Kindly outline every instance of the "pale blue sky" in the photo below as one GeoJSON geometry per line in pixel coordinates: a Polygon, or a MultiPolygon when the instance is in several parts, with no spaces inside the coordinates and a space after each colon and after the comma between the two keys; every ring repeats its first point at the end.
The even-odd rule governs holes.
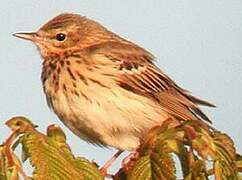
{"type": "MultiPolygon", "coordinates": [[[[63,12],[74,12],[99,21],[111,30],[148,49],[156,56],[158,65],[180,85],[190,90],[193,94],[207,99],[216,104],[216,109],[204,108],[212,120],[215,127],[231,136],[234,140],[237,149],[242,153],[242,107],[241,103],[242,95],[242,0],[200,0],[196,1],[186,0],[131,0],[114,1],[110,0],[90,0],[86,1],[66,0],[34,0],[30,1],[22,0],[1,1],[0,12],[0,83],[0,141],[4,139],[9,132],[8,128],[4,125],[4,121],[15,115],[24,115],[32,119],[34,123],[40,126],[40,130],[45,131],[48,124],[56,123],[64,127],[54,114],[47,107],[41,85],[40,79],[41,65],[42,61],[33,44],[12,37],[11,33],[22,31],[32,31],[36,30],[49,19],[63,12]]],[[[111,155],[111,151],[88,145],[64,128],[68,137],[68,141],[76,155],[88,157],[90,160],[94,159],[102,165],[111,155]]]]}

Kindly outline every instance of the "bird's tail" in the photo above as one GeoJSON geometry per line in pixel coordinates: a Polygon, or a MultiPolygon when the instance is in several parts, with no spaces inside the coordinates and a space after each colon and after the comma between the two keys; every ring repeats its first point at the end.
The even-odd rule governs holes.
{"type": "Polygon", "coordinates": [[[205,100],[199,98],[191,95],[189,94],[185,95],[187,96],[187,98],[196,104],[204,106],[213,107],[217,107],[215,105],[205,100]]]}

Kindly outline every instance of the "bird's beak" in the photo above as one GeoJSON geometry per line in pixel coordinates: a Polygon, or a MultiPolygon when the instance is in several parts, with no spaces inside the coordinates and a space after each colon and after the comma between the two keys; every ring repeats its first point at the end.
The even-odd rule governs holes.
{"type": "Polygon", "coordinates": [[[38,36],[36,32],[31,32],[29,33],[17,33],[13,34],[13,36],[23,39],[33,41],[35,41],[38,36]]]}

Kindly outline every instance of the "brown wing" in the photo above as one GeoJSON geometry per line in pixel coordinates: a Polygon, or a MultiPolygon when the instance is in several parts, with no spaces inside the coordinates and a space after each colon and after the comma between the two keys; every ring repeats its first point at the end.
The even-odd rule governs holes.
{"type": "Polygon", "coordinates": [[[120,86],[126,89],[135,93],[138,93],[158,101],[162,108],[172,115],[184,120],[193,119],[202,119],[211,122],[207,116],[201,111],[198,105],[204,105],[214,107],[214,105],[208,102],[193,96],[187,91],[181,88],[172,80],[157,67],[154,65],[153,61],[154,57],[150,53],[143,49],[129,42],[119,43],[110,42],[101,45],[94,48],[98,53],[106,56],[120,64],[116,67],[122,72],[117,82],[120,86]]]}

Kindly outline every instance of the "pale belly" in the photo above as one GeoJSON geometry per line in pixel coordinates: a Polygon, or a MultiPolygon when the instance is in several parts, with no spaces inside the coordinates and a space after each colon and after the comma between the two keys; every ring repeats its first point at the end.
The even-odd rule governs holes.
{"type": "Polygon", "coordinates": [[[65,93],[59,91],[55,94],[55,98],[52,99],[52,103],[53,109],[58,116],[68,128],[81,138],[89,142],[100,145],[116,147],[116,148],[124,150],[131,150],[135,148],[139,145],[140,138],[152,127],[160,124],[169,117],[167,113],[161,109],[159,105],[148,98],[133,94],[133,93],[125,90],[117,89],[112,92],[109,89],[98,86],[93,88],[93,91],[89,89],[86,93],[87,98],[82,96],[78,96],[73,94],[67,96],[65,93]]]}

